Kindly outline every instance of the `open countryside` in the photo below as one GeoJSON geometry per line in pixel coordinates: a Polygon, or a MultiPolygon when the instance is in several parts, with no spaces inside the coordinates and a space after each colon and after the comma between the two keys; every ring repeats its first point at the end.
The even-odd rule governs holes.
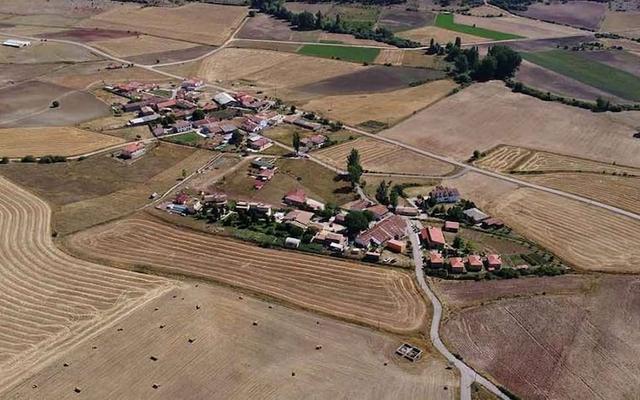
{"type": "Polygon", "coordinates": [[[636,366],[640,223],[639,1],[531,3],[519,0],[378,0],[330,1],[226,0],[222,2],[155,0],[5,0],[0,3],[0,231],[0,399],[275,399],[630,400],[640,391],[640,369],[636,366]]]}

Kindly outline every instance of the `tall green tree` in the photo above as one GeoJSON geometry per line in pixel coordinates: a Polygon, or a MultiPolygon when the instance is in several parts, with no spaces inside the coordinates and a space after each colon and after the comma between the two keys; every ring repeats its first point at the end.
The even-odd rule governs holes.
{"type": "Polygon", "coordinates": [[[300,144],[300,135],[297,131],[293,133],[292,142],[294,148],[297,154],[298,152],[299,154],[300,144]]]}
{"type": "Polygon", "coordinates": [[[488,57],[493,57],[496,61],[496,66],[494,74],[494,79],[505,79],[513,76],[523,60],[519,53],[508,47],[503,45],[497,45],[491,47],[488,51],[488,57]]]}
{"type": "Polygon", "coordinates": [[[378,202],[382,204],[387,205],[389,204],[389,186],[385,180],[382,180],[378,186],[376,190],[376,194],[375,196],[378,202]]]}
{"type": "Polygon", "coordinates": [[[350,181],[354,186],[359,184],[363,171],[362,167],[360,163],[360,159],[358,151],[354,148],[353,148],[347,158],[347,170],[349,177],[350,181]]]}
{"type": "Polygon", "coordinates": [[[395,209],[397,208],[399,199],[399,195],[398,191],[394,190],[392,190],[389,196],[389,204],[395,209]]]}

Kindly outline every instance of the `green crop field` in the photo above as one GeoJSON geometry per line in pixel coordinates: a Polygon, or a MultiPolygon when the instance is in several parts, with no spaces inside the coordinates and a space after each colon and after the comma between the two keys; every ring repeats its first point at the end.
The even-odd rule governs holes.
{"type": "Polygon", "coordinates": [[[380,48],[370,48],[350,46],[326,45],[318,45],[308,44],[299,49],[298,53],[305,55],[318,57],[338,59],[348,61],[363,63],[365,62],[370,63],[374,61],[380,52],[380,48]]]}
{"type": "Polygon", "coordinates": [[[173,143],[185,145],[195,145],[198,141],[202,139],[202,136],[201,136],[194,132],[190,132],[183,134],[170,137],[167,140],[173,143]]]}
{"type": "Polygon", "coordinates": [[[532,53],[522,53],[523,58],[531,62],[609,93],[616,96],[633,101],[640,101],[640,78],[634,75],[629,73],[596,61],[590,60],[576,52],[561,50],[551,50],[547,51],[532,53]]]}
{"type": "Polygon", "coordinates": [[[522,36],[476,27],[468,25],[460,24],[454,22],[454,15],[441,13],[437,15],[435,22],[435,26],[453,31],[481,37],[496,40],[506,40],[523,38],[522,36]]]}

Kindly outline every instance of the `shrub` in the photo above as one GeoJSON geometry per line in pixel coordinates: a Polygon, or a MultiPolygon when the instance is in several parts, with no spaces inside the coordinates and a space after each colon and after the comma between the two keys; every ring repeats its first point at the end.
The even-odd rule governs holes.
{"type": "Polygon", "coordinates": [[[31,155],[28,155],[21,158],[21,160],[22,163],[31,163],[36,162],[36,158],[35,157],[31,155]]]}
{"type": "Polygon", "coordinates": [[[8,164],[10,161],[8,157],[2,157],[2,159],[0,159],[0,164],[8,164]]]}

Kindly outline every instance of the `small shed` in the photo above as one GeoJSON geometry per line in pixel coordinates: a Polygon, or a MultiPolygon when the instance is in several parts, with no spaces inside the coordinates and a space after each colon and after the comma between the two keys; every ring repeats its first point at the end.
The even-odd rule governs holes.
{"type": "Polygon", "coordinates": [[[398,253],[403,253],[406,249],[406,242],[400,240],[392,239],[386,243],[386,248],[393,252],[398,253]]]}
{"type": "Polygon", "coordinates": [[[285,240],[285,247],[292,248],[299,248],[301,242],[300,239],[295,238],[291,237],[287,237],[285,240]]]}

